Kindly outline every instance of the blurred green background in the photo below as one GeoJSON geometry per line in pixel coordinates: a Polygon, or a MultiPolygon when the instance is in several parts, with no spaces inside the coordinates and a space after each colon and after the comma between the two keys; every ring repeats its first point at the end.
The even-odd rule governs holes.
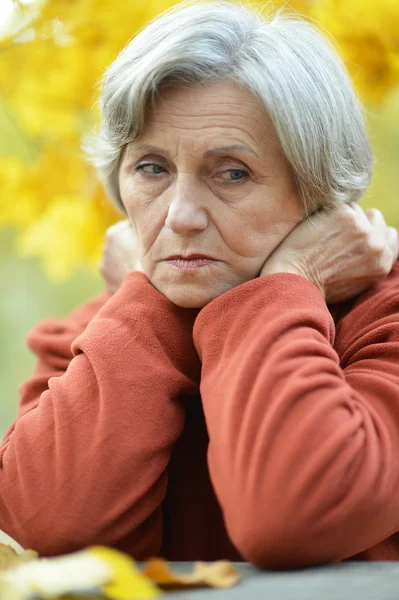
{"type": "MultiPolygon", "coordinates": [[[[28,331],[39,321],[49,316],[62,317],[79,304],[99,293],[104,288],[100,277],[94,272],[82,267],[65,283],[54,283],[45,275],[39,259],[18,257],[15,248],[16,230],[9,227],[0,229],[0,346],[0,387],[1,391],[0,410],[0,435],[2,436],[15,417],[18,399],[18,386],[31,374],[35,360],[26,347],[25,340],[28,331]]],[[[399,228],[398,192],[399,188],[399,89],[395,88],[387,97],[382,105],[368,112],[369,131],[377,163],[371,187],[362,202],[364,208],[374,206],[382,210],[388,223],[399,228]]],[[[29,141],[21,132],[11,111],[0,104],[0,159],[12,156],[26,157],[30,154],[29,141]]],[[[17,203],[19,198],[9,197],[6,202],[17,203]]],[[[0,194],[4,193],[0,186],[0,194]]]]}
{"type": "MultiPolygon", "coordinates": [[[[44,273],[39,259],[18,257],[15,250],[16,230],[9,227],[0,229],[0,406],[0,436],[2,437],[15,417],[18,400],[18,387],[32,372],[35,362],[35,358],[28,349],[25,343],[26,336],[31,327],[41,320],[50,316],[64,317],[75,307],[100,292],[103,288],[102,279],[90,270],[82,267],[67,283],[57,284],[50,282],[44,273]]],[[[24,156],[29,152],[29,141],[25,140],[15,124],[13,115],[6,112],[0,103],[0,158],[11,155],[24,156]]],[[[17,202],[18,198],[9,198],[9,202],[17,202]]]]}

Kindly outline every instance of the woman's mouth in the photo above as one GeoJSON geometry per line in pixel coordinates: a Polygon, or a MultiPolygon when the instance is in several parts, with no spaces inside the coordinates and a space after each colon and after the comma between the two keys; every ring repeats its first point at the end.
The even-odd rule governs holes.
{"type": "Polygon", "coordinates": [[[182,270],[189,270],[198,269],[204,267],[208,265],[216,262],[215,260],[208,258],[197,257],[199,258],[171,258],[166,261],[176,268],[182,270]]]}

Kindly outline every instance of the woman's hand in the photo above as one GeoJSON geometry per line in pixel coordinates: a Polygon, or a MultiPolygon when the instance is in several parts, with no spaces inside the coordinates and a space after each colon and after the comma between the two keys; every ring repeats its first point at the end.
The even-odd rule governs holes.
{"type": "Polygon", "coordinates": [[[280,272],[286,272],[301,275],[313,283],[321,290],[327,303],[334,303],[349,299],[369,288],[389,274],[394,263],[398,259],[399,249],[398,233],[395,228],[387,226],[381,212],[376,209],[370,209],[365,213],[355,202],[346,205],[342,205],[332,212],[321,211],[297,225],[270,256],[262,269],[260,276],[280,272]]]}
{"type": "Polygon", "coordinates": [[[106,233],[105,242],[103,250],[103,258],[101,263],[99,269],[106,283],[106,289],[114,294],[119,288],[125,275],[132,271],[143,271],[142,267],[138,258],[138,252],[136,236],[128,220],[120,221],[109,227],[106,233]]]}

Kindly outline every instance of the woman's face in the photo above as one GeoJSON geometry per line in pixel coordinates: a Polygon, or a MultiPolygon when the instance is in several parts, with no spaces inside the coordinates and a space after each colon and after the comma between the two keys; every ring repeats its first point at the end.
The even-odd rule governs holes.
{"type": "Polygon", "coordinates": [[[200,308],[233,287],[257,277],[270,254],[304,216],[304,210],[298,197],[290,170],[280,150],[274,129],[263,107],[251,93],[233,82],[219,82],[208,87],[164,88],[147,115],[145,129],[139,137],[127,145],[120,167],[119,180],[121,195],[130,220],[137,233],[143,269],[155,288],[179,307],[200,308]],[[212,262],[193,268],[199,261],[167,260],[173,256],[205,255],[212,258],[212,262]]]}

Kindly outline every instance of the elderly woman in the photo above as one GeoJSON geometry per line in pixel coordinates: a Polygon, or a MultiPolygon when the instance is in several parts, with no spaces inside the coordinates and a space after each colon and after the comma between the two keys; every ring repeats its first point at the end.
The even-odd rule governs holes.
{"type": "Polygon", "coordinates": [[[64,320],[48,319],[33,330],[27,341],[39,358],[34,376],[22,386],[19,413],[1,448],[0,527],[22,544],[47,555],[68,552],[90,544],[109,544],[141,559],[157,553],[175,560],[231,558],[250,561],[261,567],[295,567],[348,559],[399,559],[399,493],[399,289],[398,236],[376,209],[366,214],[355,204],[370,183],[372,157],[359,104],[342,64],[327,41],[306,21],[278,14],[269,22],[248,7],[224,1],[182,4],[166,12],[135,36],[104,75],[102,129],[85,143],[109,195],[129,219],[109,232],[102,269],[109,289],[64,320]]]}

